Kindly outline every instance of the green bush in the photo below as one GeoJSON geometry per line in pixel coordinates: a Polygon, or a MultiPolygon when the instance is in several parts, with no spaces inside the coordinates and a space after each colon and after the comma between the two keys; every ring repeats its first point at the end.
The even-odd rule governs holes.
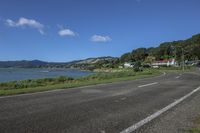
{"type": "Polygon", "coordinates": [[[135,72],[143,71],[142,67],[141,62],[137,61],[139,62],[136,62],[133,68],[135,72]]]}
{"type": "Polygon", "coordinates": [[[58,84],[66,82],[73,81],[74,79],[70,77],[67,77],[61,76],[57,78],[48,78],[31,80],[31,79],[19,81],[14,81],[2,83],[0,83],[0,89],[4,90],[11,89],[17,89],[33,87],[45,86],[49,85],[58,84]]]}

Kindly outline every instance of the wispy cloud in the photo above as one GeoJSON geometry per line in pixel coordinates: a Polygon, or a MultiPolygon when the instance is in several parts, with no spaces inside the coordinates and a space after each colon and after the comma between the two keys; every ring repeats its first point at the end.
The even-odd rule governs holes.
{"type": "Polygon", "coordinates": [[[22,17],[17,21],[14,21],[10,19],[8,19],[6,20],[6,24],[11,27],[26,27],[33,28],[37,29],[40,33],[41,34],[43,35],[44,34],[44,30],[42,29],[44,29],[44,25],[37,21],[33,19],[29,19],[22,17]]]}
{"type": "Polygon", "coordinates": [[[109,36],[95,35],[93,35],[90,40],[93,42],[108,42],[112,40],[109,36]]]}
{"type": "Polygon", "coordinates": [[[58,31],[58,34],[61,36],[72,36],[70,37],[76,36],[76,33],[73,31],[69,29],[62,29],[58,31]]]}

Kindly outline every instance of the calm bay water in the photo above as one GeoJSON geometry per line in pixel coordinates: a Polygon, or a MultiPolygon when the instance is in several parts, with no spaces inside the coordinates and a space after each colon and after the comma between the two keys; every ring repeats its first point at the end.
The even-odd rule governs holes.
{"type": "Polygon", "coordinates": [[[0,68],[0,82],[3,82],[17,80],[34,79],[42,78],[53,77],[63,76],[72,77],[78,77],[87,76],[94,73],[86,71],[82,71],[75,69],[46,69],[26,68],[28,69],[22,68],[0,68]]]}

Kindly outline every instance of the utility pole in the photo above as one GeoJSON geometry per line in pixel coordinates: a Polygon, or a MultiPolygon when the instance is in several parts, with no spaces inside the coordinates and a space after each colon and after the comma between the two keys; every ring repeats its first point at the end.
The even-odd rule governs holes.
{"type": "Polygon", "coordinates": [[[182,52],[182,70],[184,71],[185,70],[185,66],[184,55],[184,50],[181,46],[182,52]]]}
{"type": "Polygon", "coordinates": [[[177,57],[177,51],[175,47],[175,66],[178,66],[177,57]]]}

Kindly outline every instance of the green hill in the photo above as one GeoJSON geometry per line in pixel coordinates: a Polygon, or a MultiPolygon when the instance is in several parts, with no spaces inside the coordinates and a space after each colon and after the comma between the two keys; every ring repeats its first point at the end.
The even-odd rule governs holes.
{"type": "Polygon", "coordinates": [[[143,62],[148,57],[152,57],[156,59],[154,60],[161,60],[165,59],[176,58],[176,60],[181,61],[182,51],[183,49],[185,60],[190,60],[188,61],[195,60],[199,60],[200,58],[200,34],[197,34],[188,39],[184,40],[175,41],[171,42],[166,42],[162,43],[157,47],[145,48],[141,48],[135,49],[128,53],[123,54],[120,58],[120,62],[122,63],[128,61],[138,61],[143,62]]]}

